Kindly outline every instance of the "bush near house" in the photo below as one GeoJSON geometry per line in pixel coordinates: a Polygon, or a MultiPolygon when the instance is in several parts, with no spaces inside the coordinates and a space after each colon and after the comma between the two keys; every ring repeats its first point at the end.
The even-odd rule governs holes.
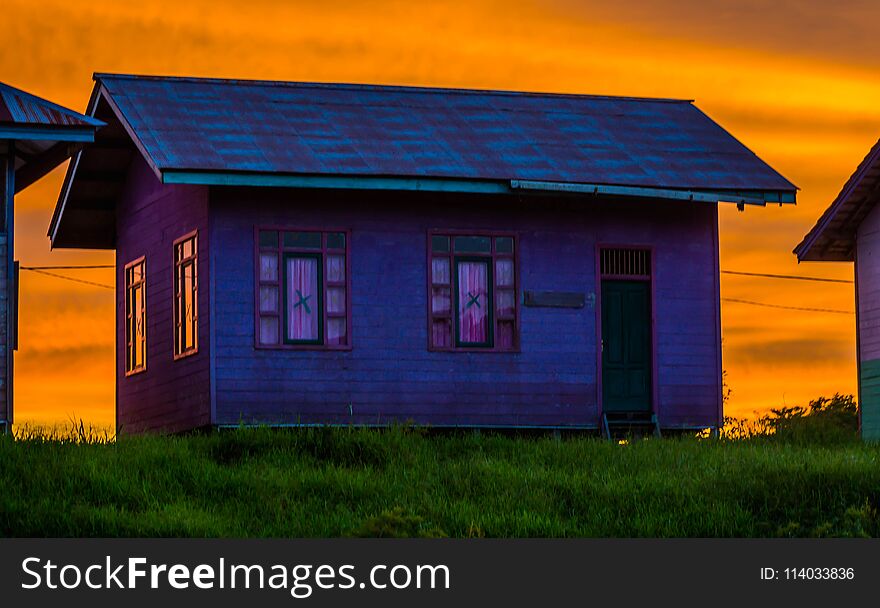
{"type": "Polygon", "coordinates": [[[385,429],[319,428],[289,430],[243,429],[198,435],[121,437],[117,442],[91,441],[83,430],[78,441],[61,441],[38,433],[19,441],[0,436],[0,534],[7,536],[418,537],[564,537],[568,536],[633,537],[880,536],[880,447],[855,441],[845,443],[832,433],[802,430],[819,420],[835,429],[849,416],[849,400],[837,397],[815,402],[801,415],[786,413],[774,416],[776,437],[757,436],[747,440],[649,439],[619,445],[589,436],[518,436],[506,434],[440,433],[408,428],[385,429]],[[806,437],[834,438],[829,444],[807,443],[806,437]]]}
{"type": "Polygon", "coordinates": [[[859,425],[858,406],[853,395],[843,395],[836,393],[832,398],[820,397],[809,402],[808,406],[787,406],[771,409],[770,413],[753,420],[726,418],[721,434],[723,438],[733,440],[760,440],[810,445],[833,445],[859,441],[859,425]]]}

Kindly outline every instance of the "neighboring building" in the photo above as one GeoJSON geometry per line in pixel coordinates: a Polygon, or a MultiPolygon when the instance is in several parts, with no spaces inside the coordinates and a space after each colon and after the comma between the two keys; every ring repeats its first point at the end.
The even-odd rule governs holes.
{"type": "Polygon", "coordinates": [[[880,205],[880,140],[866,156],[835,199],[794,251],[800,261],[831,261],[854,262],[857,340],[859,409],[861,434],[865,439],[880,440],[880,205]]]}
{"type": "Polygon", "coordinates": [[[33,183],[76,153],[81,146],[94,140],[95,131],[102,123],[0,82],[0,206],[0,322],[0,432],[5,432],[13,422],[13,352],[17,346],[18,265],[14,260],[14,195],[33,183]]]}
{"type": "Polygon", "coordinates": [[[70,166],[49,231],[53,247],[116,249],[117,261],[117,424],[122,431],[181,430],[204,426],[342,424],[376,425],[406,421],[437,426],[583,428],[653,420],[664,429],[716,428],[722,421],[717,202],[740,204],[794,203],[796,188],[687,101],[398,87],[97,75],[88,113],[108,124],[70,166]]]}

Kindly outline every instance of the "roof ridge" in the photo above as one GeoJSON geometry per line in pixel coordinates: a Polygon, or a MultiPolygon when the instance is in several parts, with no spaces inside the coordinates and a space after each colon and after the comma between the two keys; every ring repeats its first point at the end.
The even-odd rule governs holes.
{"type": "Polygon", "coordinates": [[[145,80],[202,83],[229,85],[241,84],[255,86],[286,87],[307,87],[327,89],[362,90],[374,90],[408,92],[431,92],[451,94],[555,98],[589,99],[598,100],[692,104],[694,99],[685,99],[654,97],[626,96],[530,91],[521,91],[501,89],[487,89],[425,86],[419,85],[395,85],[368,83],[297,81],[181,76],[145,75],[95,72],[92,78],[97,81],[108,80],[145,80]]]}

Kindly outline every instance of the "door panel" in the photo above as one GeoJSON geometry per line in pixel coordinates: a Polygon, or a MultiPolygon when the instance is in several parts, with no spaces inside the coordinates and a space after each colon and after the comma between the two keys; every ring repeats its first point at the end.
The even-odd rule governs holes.
{"type": "Polygon", "coordinates": [[[651,374],[652,358],[651,335],[650,284],[645,281],[622,281],[611,280],[602,282],[602,366],[603,410],[611,412],[642,412],[651,410],[651,374]]]}

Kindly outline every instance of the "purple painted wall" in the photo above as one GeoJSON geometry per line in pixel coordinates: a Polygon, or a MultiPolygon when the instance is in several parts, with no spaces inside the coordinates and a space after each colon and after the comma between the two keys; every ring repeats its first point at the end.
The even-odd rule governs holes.
{"type": "MultiPolygon", "coordinates": [[[[720,344],[717,260],[717,206],[702,204],[646,202],[555,202],[548,198],[521,204],[509,198],[417,193],[366,193],[221,188],[210,192],[213,279],[212,381],[215,391],[215,424],[261,423],[384,423],[397,419],[437,425],[479,425],[598,426],[598,383],[595,249],[598,243],[653,247],[658,420],[664,427],[717,425],[720,413],[720,344]],[[521,307],[519,353],[452,353],[427,351],[426,237],[429,229],[480,229],[519,232],[519,289],[584,292],[589,305],[582,309],[521,307]],[[351,228],[352,350],[341,352],[254,349],[254,227],[263,225],[315,228],[351,228]]],[[[185,206],[201,209],[203,193],[191,189],[185,206]]],[[[130,250],[120,263],[140,253],[130,250]]],[[[170,361],[170,341],[163,355],[170,361]]],[[[148,283],[148,308],[153,296],[148,283]]],[[[191,227],[179,225],[180,235],[191,227]]],[[[199,383],[206,373],[199,367],[199,383]]]]}
{"type": "Polygon", "coordinates": [[[136,156],[130,168],[117,211],[116,281],[117,287],[116,339],[117,343],[117,427],[124,432],[150,430],[177,431],[210,424],[210,337],[208,241],[208,191],[204,187],[162,185],[140,156],[136,156]],[[173,357],[173,240],[198,229],[198,268],[199,352],[176,361],[173,357]],[[140,257],[146,257],[146,332],[147,348],[146,371],[125,376],[125,316],[124,265],[140,257]]]}
{"type": "Polygon", "coordinates": [[[864,439],[880,440],[880,206],[875,205],[858,227],[856,238],[856,255],[855,274],[856,282],[858,369],[861,435],[864,439]]]}
{"type": "Polygon", "coordinates": [[[857,233],[857,276],[859,292],[859,338],[860,360],[880,359],[880,206],[875,206],[859,226],[857,233]]]}

